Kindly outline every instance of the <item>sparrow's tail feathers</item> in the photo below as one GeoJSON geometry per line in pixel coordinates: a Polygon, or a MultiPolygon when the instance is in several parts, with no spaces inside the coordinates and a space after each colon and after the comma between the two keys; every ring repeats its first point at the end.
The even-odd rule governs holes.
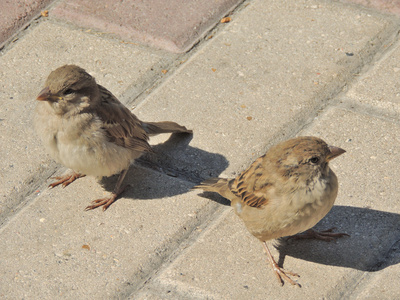
{"type": "Polygon", "coordinates": [[[147,134],[152,135],[154,135],[164,133],[192,133],[192,130],[189,130],[185,127],[178,124],[174,122],[166,121],[162,121],[164,122],[144,122],[142,123],[143,127],[147,133],[147,134]]]}
{"type": "Polygon", "coordinates": [[[198,185],[194,186],[192,189],[201,189],[205,191],[211,192],[215,192],[219,194],[225,198],[231,201],[234,196],[230,189],[229,184],[229,183],[231,179],[221,178],[211,178],[204,181],[198,185]]]}

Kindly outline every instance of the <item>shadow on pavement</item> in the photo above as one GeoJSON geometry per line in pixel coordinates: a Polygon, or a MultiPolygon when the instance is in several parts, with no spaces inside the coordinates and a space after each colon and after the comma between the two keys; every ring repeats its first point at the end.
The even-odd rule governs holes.
{"type": "Polygon", "coordinates": [[[275,246],[279,251],[280,255],[278,264],[282,265],[286,255],[313,262],[322,264],[355,269],[365,271],[377,271],[385,268],[388,266],[387,262],[390,261],[390,265],[396,264],[400,262],[400,255],[395,255],[393,260],[393,252],[400,252],[400,246],[398,242],[400,237],[400,214],[385,212],[371,209],[346,206],[334,206],[328,215],[313,228],[322,231],[333,227],[338,228],[333,231],[336,232],[348,233],[351,237],[343,237],[331,242],[319,240],[297,240],[285,238],[280,238],[275,246]]]}
{"type": "MultiPolygon", "coordinates": [[[[121,196],[136,199],[148,199],[168,197],[188,192],[195,183],[199,183],[206,178],[218,176],[229,164],[225,157],[216,153],[211,153],[194,147],[188,146],[193,136],[188,134],[172,134],[166,142],[153,146],[154,153],[147,153],[137,160],[130,168],[123,183],[130,185],[121,196]],[[154,182],[154,173],[151,173],[148,169],[156,170],[160,178],[154,182]],[[178,178],[187,182],[187,184],[180,184],[181,181],[171,180],[168,177],[178,178]]],[[[118,178],[118,174],[110,177],[103,177],[99,182],[107,191],[112,191],[118,178]]]]}

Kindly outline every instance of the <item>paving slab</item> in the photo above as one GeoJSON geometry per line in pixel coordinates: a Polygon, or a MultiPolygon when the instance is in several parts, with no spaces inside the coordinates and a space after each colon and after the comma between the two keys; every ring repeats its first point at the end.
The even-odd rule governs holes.
{"type": "MultiPolygon", "coordinates": [[[[99,12],[89,27],[80,29],[79,18],[88,17],[92,8],[73,7],[67,15],[69,1],[60,1],[58,8],[51,11],[49,19],[33,22],[21,38],[0,55],[0,116],[1,156],[8,158],[0,163],[1,194],[0,223],[2,280],[0,298],[81,299],[96,298],[161,299],[194,299],[357,298],[378,294],[377,284],[384,284],[381,295],[397,296],[398,247],[400,215],[398,178],[400,125],[398,119],[396,91],[397,46],[392,48],[369,72],[358,77],[358,73],[393,42],[400,23],[399,18],[335,1],[256,1],[248,3],[231,15],[232,22],[219,26],[192,54],[182,56],[141,46],[92,29],[96,17],[108,33],[127,20],[138,21],[122,3],[95,2],[99,12]],[[90,177],[82,178],[65,189],[46,189],[46,179],[57,167],[44,152],[31,128],[34,100],[50,70],[66,63],[75,63],[85,68],[124,102],[131,104],[137,95],[142,94],[134,111],[143,121],[172,120],[194,129],[194,136],[166,135],[151,139],[156,153],[145,157],[129,170],[126,180],[132,187],[105,213],[100,210],[83,212],[90,200],[103,197],[116,181],[116,177],[99,181],[90,177]],[[300,134],[320,135],[328,142],[346,149],[347,153],[331,163],[340,180],[340,190],[336,205],[318,225],[319,229],[335,227],[352,235],[332,243],[313,241],[280,241],[273,253],[287,269],[300,273],[301,289],[287,285],[280,287],[269,266],[260,244],[245,228],[229,207],[223,207],[221,197],[205,198],[188,189],[196,182],[212,176],[237,174],[275,142],[300,134]],[[358,81],[349,92],[329,101],[354,80],[358,81]],[[157,89],[147,89],[161,78],[167,78],[157,89]],[[25,206],[14,214],[22,200],[25,206]],[[169,66],[183,65],[177,71],[169,66]],[[383,281],[387,275],[394,280],[383,281]]],[[[195,2],[203,8],[193,22],[215,21],[225,4],[242,2],[225,0],[216,4],[195,2]]],[[[172,36],[177,41],[196,40],[208,30],[201,26],[194,30],[184,26],[194,23],[183,22],[181,27],[190,35],[172,36]]],[[[145,13],[139,17],[157,16],[165,4],[157,1],[159,7],[133,0],[145,13]]],[[[176,11],[165,10],[165,20],[180,20],[176,11]]]]}
{"type": "Polygon", "coordinates": [[[399,242],[392,246],[392,253],[387,257],[386,268],[368,275],[371,276],[365,276],[364,280],[360,282],[356,289],[349,298],[350,299],[398,299],[400,296],[400,292],[398,288],[398,283],[400,279],[400,253],[399,242]]]}
{"type": "Polygon", "coordinates": [[[48,4],[52,2],[51,0],[17,0],[13,1],[0,1],[0,47],[14,34],[21,28],[26,25],[39,13],[41,9],[45,8],[48,4]]]}
{"type": "Polygon", "coordinates": [[[187,192],[191,184],[159,173],[138,167],[132,167],[125,182],[132,185],[105,213],[100,209],[85,212],[84,210],[91,200],[105,196],[105,192],[93,177],[82,178],[64,189],[58,188],[44,190],[5,226],[0,229],[2,282],[0,286],[0,294],[3,299],[20,299],[24,298],[39,299],[89,299],[119,298],[130,294],[166,256],[176,248],[180,240],[202,222],[204,217],[211,213],[216,204],[187,192]]]}
{"type": "MultiPolygon", "coordinates": [[[[279,253],[274,249],[274,256],[281,259],[286,269],[300,273],[301,289],[287,284],[283,287],[279,285],[263,253],[261,243],[249,234],[237,216],[229,209],[198,237],[196,242],[155,278],[150,286],[166,294],[169,290],[188,298],[213,299],[275,299],[281,297],[287,299],[312,298],[338,299],[347,294],[365,273],[372,270],[385,270],[394,265],[399,264],[399,260],[393,260],[389,266],[381,264],[400,235],[400,205],[397,200],[400,189],[397,183],[400,173],[397,167],[400,162],[398,152],[400,125],[371,116],[337,108],[330,108],[299,134],[320,136],[329,143],[347,149],[346,154],[333,161],[332,166],[339,179],[340,184],[339,195],[334,208],[317,226],[318,230],[336,227],[338,232],[347,232],[352,237],[339,239],[334,243],[327,243],[320,241],[283,241],[278,244],[279,253]]],[[[398,286],[390,286],[396,281],[391,281],[386,284],[386,289],[393,290],[398,286]]],[[[395,268],[389,272],[395,272],[395,268]]]]}
{"type": "MultiPolygon", "coordinates": [[[[337,2],[299,1],[252,1],[236,15],[232,15],[232,21],[201,48],[175,73],[137,107],[144,119],[177,119],[194,130],[195,134],[191,145],[209,152],[222,154],[231,163],[224,172],[229,176],[245,167],[269,146],[294,134],[331,96],[339,91],[353,75],[372,55],[387,34],[397,27],[391,18],[371,14],[337,2]]],[[[197,166],[191,167],[192,158],[181,154],[178,163],[186,166],[199,177],[207,178],[218,162],[200,171],[197,166]]],[[[179,165],[170,158],[166,164],[179,165]]]]}
{"type": "Polygon", "coordinates": [[[373,114],[379,114],[383,117],[392,118],[398,120],[400,119],[400,84],[398,80],[400,73],[400,46],[398,42],[382,59],[378,61],[370,71],[362,75],[360,78],[345,95],[345,102],[349,107],[353,106],[357,106],[373,114]]]}
{"type": "MultiPolygon", "coordinates": [[[[2,141],[0,149],[0,156],[8,158],[0,161],[0,191],[1,195],[0,214],[6,213],[14,208],[25,194],[29,192],[42,172],[46,172],[51,161],[45,152],[41,144],[33,131],[32,120],[36,96],[42,88],[46,78],[51,71],[62,65],[70,63],[76,64],[86,69],[103,85],[110,89],[117,97],[129,89],[135,93],[141,92],[153,77],[157,77],[166,66],[170,64],[174,56],[163,55],[147,50],[108,39],[97,38],[98,36],[50,22],[43,22],[34,28],[12,48],[0,56],[0,134],[2,141]]],[[[51,176],[46,173],[44,177],[51,176]]]]}
{"type": "Polygon", "coordinates": [[[83,27],[92,28],[117,35],[124,39],[146,44],[173,52],[178,53],[186,52],[227,14],[244,0],[224,0],[216,1],[212,0],[200,1],[170,0],[171,1],[157,0],[145,1],[141,0],[129,1],[116,1],[102,0],[98,1],[92,0],[82,2],[78,0],[62,1],[50,11],[51,15],[79,25],[83,27]]]}
{"type": "Polygon", "coordinates": [[[398,0],[344,0],[344,2],[355,3],[360,4],[364,6],[376,9],[384,12],[389,13],[400,15],[400,1],[398,0]]]}

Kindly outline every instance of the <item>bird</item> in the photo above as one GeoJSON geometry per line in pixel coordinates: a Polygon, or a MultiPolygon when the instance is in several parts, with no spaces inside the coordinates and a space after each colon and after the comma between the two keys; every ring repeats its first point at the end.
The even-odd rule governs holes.
{"type": "Polygon", "coordinates": [[[34,115],[34,127],[45,148],[54,160],[72,170],[66,175],[55,177],[56,181],[48,186],[52,188],[61,184],[64,188],[78,178],[88,175],[99,177],[109,176],[120,173],[114,189],[110,196],[92,201],[91,205],[87,206],[85,210],[90,210],[102,206],[104,212],[126,188],[122,184],[131,163],[145,153],[153,152],[152,148],[148,142],[150,136],[162,133],[184,133],[191,134],[192,130],[173,122],[168,121],[160,122],[142,122],[108,90],[96,82],[95,78],[80,67],[75,65],[63,65],[50,73],[43,88],[36,98],[37,102],[34,115]]]}
{"type": "Polygon", "coordinates": [[[338,147],[330,146],[320,138],[309,136],[301,136],[281,142],[272,147],[235,178],[210,178],[192,188],[217,193],[231,201],[231,206],[236,214],[242,219],[249,232],[261,241],[265,250],[270,264],[279,282],[283,285],[285,280],[291,284],[302,287],[289,276],[299,277],[297,273],[287,271],[278,266],[271,253],[266,242],[270,240],[293,235],[307,231],[298,238],[316,238],[328,240],[348,235],[344,233],[333,233],[331,229],[319,232],[310,229],[315,225],[331,210],[338,193],[338,178],[329,166],[329,162],[347,151],[338,147]]]}

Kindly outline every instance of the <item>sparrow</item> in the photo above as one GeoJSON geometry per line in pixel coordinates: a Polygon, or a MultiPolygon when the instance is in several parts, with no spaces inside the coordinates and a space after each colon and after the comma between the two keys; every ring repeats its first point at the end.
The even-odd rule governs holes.
{"type": "Polygon", "coordinates": [[[75,65],[64,65],[51,72],[46,81],[45,86],[36,98],[38,102],[35,109],[34,126],[36,131],[48,153],[58,162],[73,170],[68,174],[54,178],[58,180],[48,186],[52,188],[61,184],[65,187],[77,179],[86,175],[98,177],[109,176],[120,173],[115,187],[110,196],[93,201],[85,210],[90,210],[102,206],[104,211],[111,205],[124,190],[122,183],[132,162],[146,152],[153,152],[148,142],[150,136],[162,133],[193,133],[185,127],[173,122],[142,122],[108,90],[102,86],[96,83],[95,79],[83,69],[75,65]]]}
{"type": "Polygon", "coordinates": [[[343,149],[326,144],[322,139],[315,137],[298,137],[280,143],[270,148],[267,153],[257,159],[244,171],[235,178],[230,179],[220,178],[210,178],[193,188],[217,193],[230,201],[235,212],[243,221],[249,232],[261,241],[267,254],[268,260],[276,276],[281,284],[286,280],[293,285],[301,286],[288,276],[299,276],[295,273],[286,271],[279,267],[268,248],[266,241],[296,234],[307,231],[301,238],[317,238],[327,240],[347,235],[343,233],[332,233],[332,229],[321,232],[316,232],[310,229],[320,221],[331,209],[334,204],[338,191],[338,180],[335,174],[329,167],[329,161],[344,153],[343,149]]]}

